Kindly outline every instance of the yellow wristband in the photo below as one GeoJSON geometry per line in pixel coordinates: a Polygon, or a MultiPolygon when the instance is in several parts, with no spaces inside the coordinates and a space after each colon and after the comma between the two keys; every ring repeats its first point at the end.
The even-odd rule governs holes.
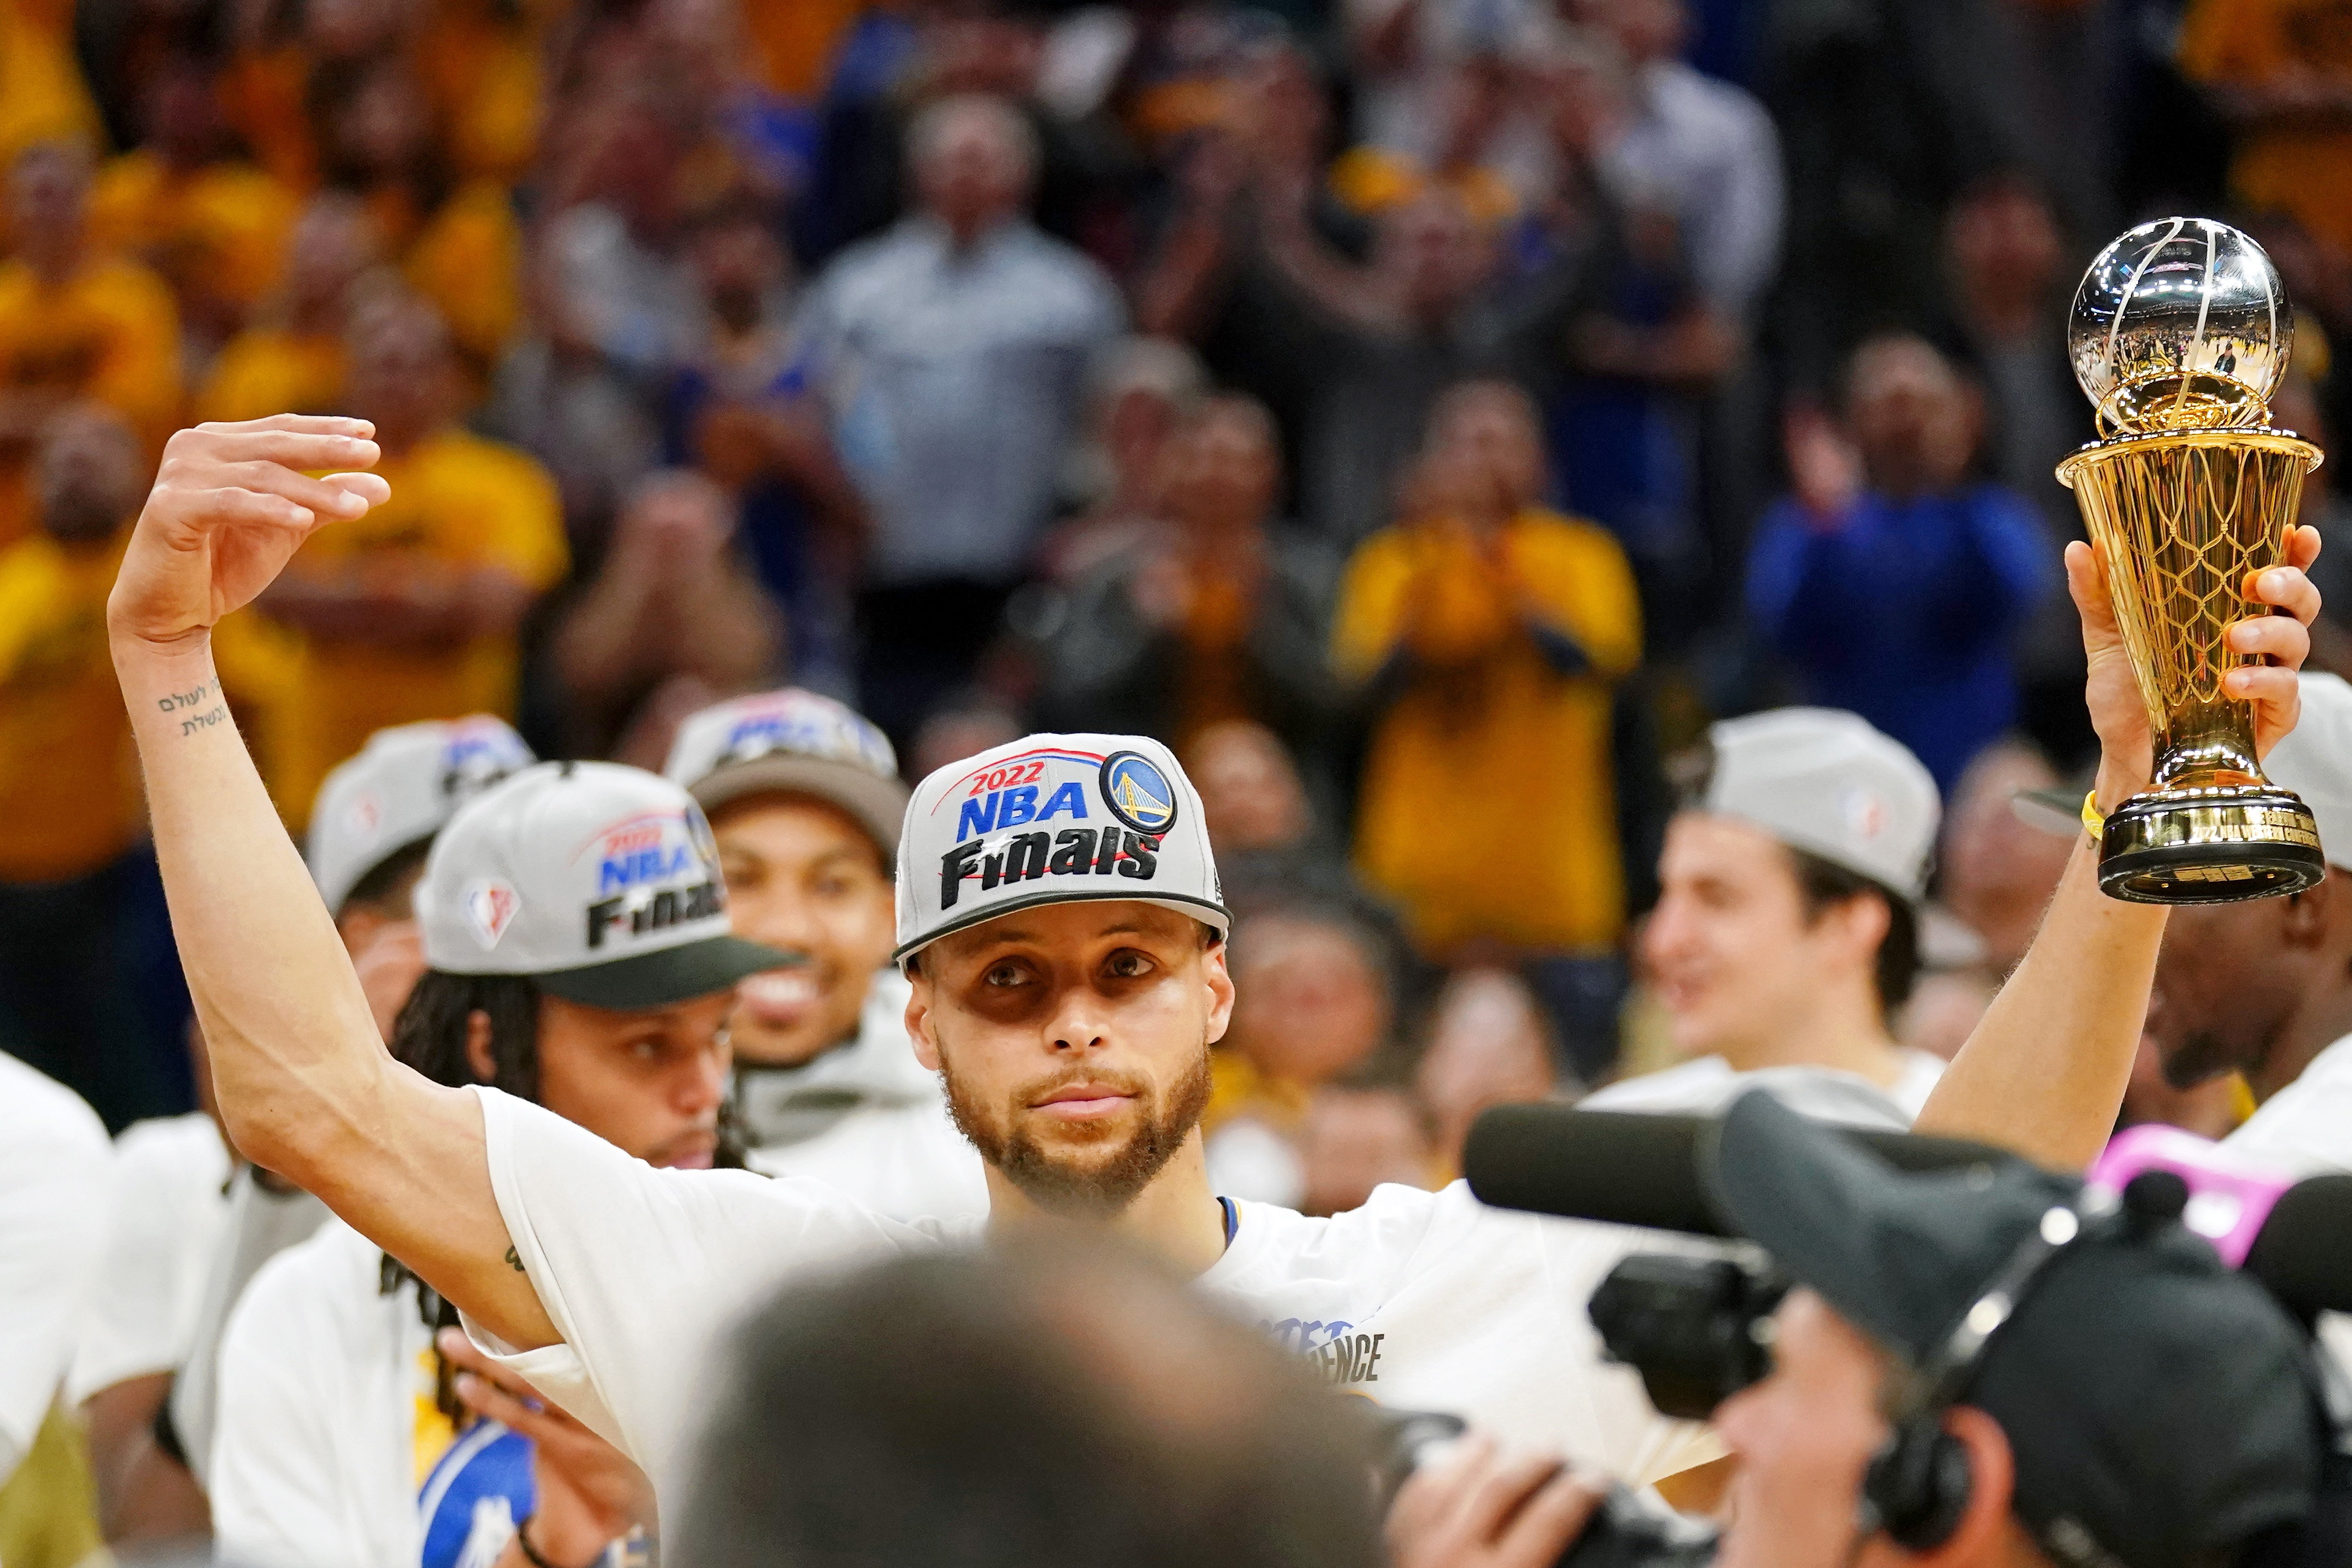
{"type": "Polygon", "coordinates": [[[2095,789],[2086,793],[2080,815],[2082,822],[2095,842],[2103,842],[2105,816],[2096,808],[2096,793],[2095,789]]]}

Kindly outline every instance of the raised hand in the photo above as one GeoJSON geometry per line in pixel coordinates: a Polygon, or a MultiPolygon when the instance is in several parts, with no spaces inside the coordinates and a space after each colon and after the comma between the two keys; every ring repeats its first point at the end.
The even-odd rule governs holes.
{"type": "Polygon", "coordinates": [[[138,521],[108,606],[112,637],[169,651],[199,643],[220,618],[249,602],[275,579],[296,550],[321,525],[358,518],[390,497],[386,480],[363,471],[381,457],[369,422],[339,416],[281,415],[256,421],[200,426],[176,433],[168,443],[152,489],[138,521]]]}
{"type": "MultiPolygon", "coordinates": [[[[2247,601],[2263,610],[2231,625],[2224,636],[2233,652],[2268,656],[2269,664],[2237,668],[2224,679],[2225,694],[2252,701],[2258,758],[2294,727],[2299,713],[2298,671],[2310,652],[2310,626],[2318,613],[2320,597],[2305,571],[2317,557],[2322,543],[2317,530],[2298,526],[2289,529],[2282,564],[2252,575],[2244,589],[2247,601]]],[[[2082,621],[2087,663],[2086,706],[2103,748],[2096,788],[2100,811],[2111,812],[2130,795],[2148,787],[2153,771],[2153,743],[2146,710],[2113,612],[2101,552],[2078,541],[2067,546],[2064,559],[2069,588],[2082,621]]]]}

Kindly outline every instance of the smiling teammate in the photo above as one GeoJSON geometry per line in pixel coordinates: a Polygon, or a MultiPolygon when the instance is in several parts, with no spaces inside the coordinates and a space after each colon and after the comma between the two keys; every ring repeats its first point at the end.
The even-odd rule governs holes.
{"type": "MultiPolygon", "coordinates": [[[[908,1028],[986,1162],[993,1226],[1100,1222],[1147,1243],[1343,1384],[1391,1403],[1450,1405],[1499,1434],[1634,1479],[1666,1475],[1713,1453],[1697,1433],[1654,1418],[1630,1373],[1603,1365],[1580,1301],[1627,1244],[1625,1232],[1483,1210],[1460,1184],[1436,1194],[1384,1187],[1366,1207],[1328,1221],[1216,1198],[1206,1179],[1195,1119],[1234,995],[1222,945],[1227,923],[1196,798],[1166,751],[1149,740],[1034,737],[937,773],[914,793],[898,856],[898,951],[913,975],[908,1028]]],[[[141,520],[110,608],[115,658],[145,760],[160,855],[226,1121],[238,1143],[320,1194],[346,1220],[453,1300],[516,1371],[663,1477],[700,1403],[696,1374],[714,1331],[756,1289],[833,1259],[934,1245],[971,1229],[890,1223],[816,1184],[651,1168],[547,1111],[491,1089],[443,1088],[392,1062],[379,1048],[357,985],[232,725],[219,721],[207,628],[261,589],[309,532],[383,498],[373,476],[300,474],[373,463],[376,449],[355,421],[287,417],[180,434],[141,520]]],[[[2031,953],[1920,1119],[1934,1131],[1990,1133],[2048,1161],[2086,1159],[2081,1104],[2126,1069],[2140,1020],[2127,1000],[2139,913],[2103,899],[2079,854],[2043,929],[2065,951],[2064,969],[2031,953]],[[2061,1103],[2049,1116],[2016,1090],[2029,1080],[2061,1103]]],[[[2296,604],[2299,618],[2249,619],[2231,635],[2294,665],[2305,651],[2301,574],[2283,570],[2264,597],[2296,604]]],[[[659,900],[580,891],[558,914],[609,932],[662,917],[659,900]]],[[[2103,796],[2147,777],[2147,737],[2116,723],[2114,701],[2093,706],[2111,738],[2103,796]]],[[[2284,670],[2252,670],[2267,728],[2292,724],[2294,681],[2284,670]]]]}
{"type": "Polygon", "coordinates": [[[1770,1085],[1832,1116],[1907,1126],[1937,1086],[1944,1063],[1895,1041],[1891,1020],[1908,996],[1919,964],[1918,920],[1941,813],[1933,777],[1907,749],[1850,712],[1791,707],[1717,723],[1707,733],[1706,774],[1671,822],[1659,863],[1660,898],[1641,941],[1682,1064],[1601,1089],[1587,1101],[1594,1109],[1708,1114],[1721,1110],[1762,1072],[1770,1085]]]}
{"type": "Polygon", "coordinates": [[[887,963],[893,942],[893,869],[907,797],[891,746],[877,728],[841,703],[810,691],[789,689],[731,700],[695,713],[681,724],[665,771],[708,811],[736,931],[799,961],[748,978],[739,988],[731,1024],[737,1112],[751,1145],[747,1163],[768,1175],[805,1175],[827,1182],[877,1212],[904,1219],[984,1215],[988,1200],[978,1161],[949,1121],[938,1079],[917,1060],[904,1027],[908,984],[887,963]]]}

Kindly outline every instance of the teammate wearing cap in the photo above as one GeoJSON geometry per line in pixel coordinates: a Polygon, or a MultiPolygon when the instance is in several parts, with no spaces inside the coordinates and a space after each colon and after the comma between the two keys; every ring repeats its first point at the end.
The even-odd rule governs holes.
{"type": "Polygon", "coordinates": [[[692,715],[680,726],[665,773],[689,791],[709,814],[735,930],[799,961],[743,981],[731,1023],[737,1114],[751,1145],[748,1163],[769,1175],[805,1175],[828,1182],[877,1212],[904,1219],[984,1215],[988,1199],[978,1157],[950,1122],[938,1079],[917,1060],[904,1026],[908,984],[887,963],[893,941],[893,868],[907,796],[891,747],[878,729],[839,702],[805,690],[790,689],[732,700],[692,715]]]}
{"type": "Polygon", "coordinates": [[[1661,897],[1643,932],[1643,954],[1684,1064],[1603,1089],[1588,1101],[1595,1109],[1706,1113],[1729,1101],[1750,1073],[1769,1072],[1769,1086],[1828,1116],[1907,1125],[1918,1114],[1943,1071],[1940,1060],[1895,1044],[1889,1018],[1907,997],[1918,965],[1918,914],[1941,813],[1934,779],[1908,750],[1850,712],[1796,707],[1715,724],[1708,733],[1706,773],[1669,826],[1659,868],[1661,897]]]}
{"type": "MultiPolygon", "coordinates": [[[[427,968],[390,1040],[393,1057],[437,1085],[492,1084],[599,1137],[639,1169],[735,1163],[719,1138],[719,1113],[728,1083],[727,1017],[734,982],[782,956],[729,935],[713,845],[698,806],[677,786],[637,770],[599,763],[546,763],[522,772],[468,804],[436,838],[415,898],[427,968]]],[[[264,1268],[235,1310],[220,1352],[221,1420],[211,1465],[215,1530],[226,1555],[262,1568],[302,1568],[317,1563],[436,1568],[496,1562],[526,1568],[532,1551],[566,1563],[589,1561],[650,1516],[642,1477],[599,1438],[566,1417],[516,1403],[528,1390],[457,1343],[446,1363],[433,1335],[456,1317],[368,1238],[338,1221],[264,1268]],[[494,1419],[461,1426],[468,1412],[494,1419]]]]}
{"type": "MultiPolygon", "coordinates": [[[[1171,756],[1148,740],[1035,737],[940,771],[914,792],[899,848],[898,950],[913,973],[908,1027],[987,1163],[993,1226],[1089,1216],[1142,1239],[1317,1363],[1329,1381],[1398,1404],[1444,1402],[1507,1437],[1548,1443],[1596,1468],[1641,1479],[1670,1473],[1713,1451],[1695,1432],[1655,1420],[1626,1371],[1605,1366],[1576,1303],[1622,1248],[1624,1232],[1483,1211],[1460,1185],[1433,1194],[1387,1187],[1367,1207],[1328,1221],[1217,1201],[1205,1178],[1195,1118],[1233,996],[1221,944],[1226,922],[1195,796],[1171,756]]],[[[846,1254],[933,1245],[968,1228],[887,1222],[816,1184],[652,1170],[559,1117],[492,1089],[446,1089],[385,1059],[323,912],[309,899],[235,728],[212,720],[211,621],[257,594],[310,530],[364,510],[383,488],[367,474],[301,475],[375,459],[363,426],[293,416],[181,433],[134,535],[110,610],[116,660],[146,764],[160,854],[226,1120],[240,1143],[320,1191],[347,1220],[452,1299],[512,1368],[662,1476],[698,1406],[696,1373],[714,1327],[761,1285],[846,1254]]],[[[2076,1120],[2041,1117],[2017,1089],[2068,1077],[2046,1044],[2090,1029],[2075,1052],[2119,1082],[2138,1033],[2116,993],[2147,977],[2103,962],[2145,934],[2098,892],[2079,854],[2044,928],[2067,952],[2064,966],[2027,959],[1921,1119],[1940,1131],[1993,1132],[2046,1160],[2088,1158],[2076,1120]]],[[[708,978],[734,965],[672,958],[665,912],[719,940],[724,910],[603,884],[560,858],[479,875],[506,884],[464,900],[479,962],[529,973],[602,940],[640,953],[604,967],[614,980],[689,966],[708,978]]],[[[2301,620],[2252,618],[2232,634],[2293,663],[2305,651],[2301,620]]],[[[2110,773],[2110,788],[2134,784],[2129,732],[2110,773]]]]}
{"type": "Polygon", "coordinates": [[[2290,897],[2179,909],[2171,917],[2157,971],[2147,1026],[2168,1081],[2184,1089],[2233,1069],[2244,1075],[2259,1108],[2224,1142],[2265,1163],[2300,1171],[2352,1170],[2352,687],[2332,673],[2301,676],[2303,718],[2263,763],[2271,780],[2300,795],[2315,815],[2329,868],[2322,884],[2290,897]]]}
{"type": "Polygon", "coordinates": [[[2079,1181],[2011,1161],[1933,1174],[1907,1174],[1754,1092],[1736,1102],[1713,1142],[1706,1173],[1717,1206],[1797,1284],[1776,1314],[1770,1373],[1719,1406],[1715,1424],[1739,1461],[1721,1568],[1889,1568],[1907,1563],[1957,1568],[2219,1568],[2261,1561],[2315,1564],[2342,1560],[2274,1533],[2315,1528],[2329,1427],[2308,1338],[2252,1279],[2225,1268],[2210,1246],[2147,1200],[2118,1205],[2085,1194],[2079,1181]],[[2259,1537],[2278,1555],[2248,1559],[2242,1550],[2259,1537]]]}
{"type": "Polygon", "coordinates": [[[315,799],[309,824],[306,861],[361,975],[380,1028],[387,1037],[422,964],[411,900],[434,837],[465,800],[536,760],[520,735],[499,719],[477,715],[453,721],[426,721],[378,730],[357,753],[329,773],[315,799]]]}

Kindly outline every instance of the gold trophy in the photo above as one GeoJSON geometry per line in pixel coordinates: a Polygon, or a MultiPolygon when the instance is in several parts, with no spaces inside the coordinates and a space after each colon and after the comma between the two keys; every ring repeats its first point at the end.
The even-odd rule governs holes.
{"type": "Polygon", "coordinates": [[[2224,675],[2260,659],[2227,649],[2224,628],[2255,610],[2245,595],[2251,574],[2281,562],[2305,476],[2322,460],[2315,446],[2269,426],[2269,401],[2286,372],[2293,334],[2292,311],[2272,261],[2246,234],[2208,219],[2171,217],[2135,228],[2112,243],[2090,265],[2073,303],[2067,338],[2076,379],[2094,405],[2100,438],[2058,466],[2103,553],[2114,611],[2145,703],[2156,746],[2153,787],[2119,805],[2105,825],[2098,875],[2104,892],[2125,900],[2162,903],[2219,902],[2289,893],[2319,882],[2326,871],[2315,821],[2300,798],[2266,780],[2255,757],[2250,703],[2222,694],[2224,675]]]}

